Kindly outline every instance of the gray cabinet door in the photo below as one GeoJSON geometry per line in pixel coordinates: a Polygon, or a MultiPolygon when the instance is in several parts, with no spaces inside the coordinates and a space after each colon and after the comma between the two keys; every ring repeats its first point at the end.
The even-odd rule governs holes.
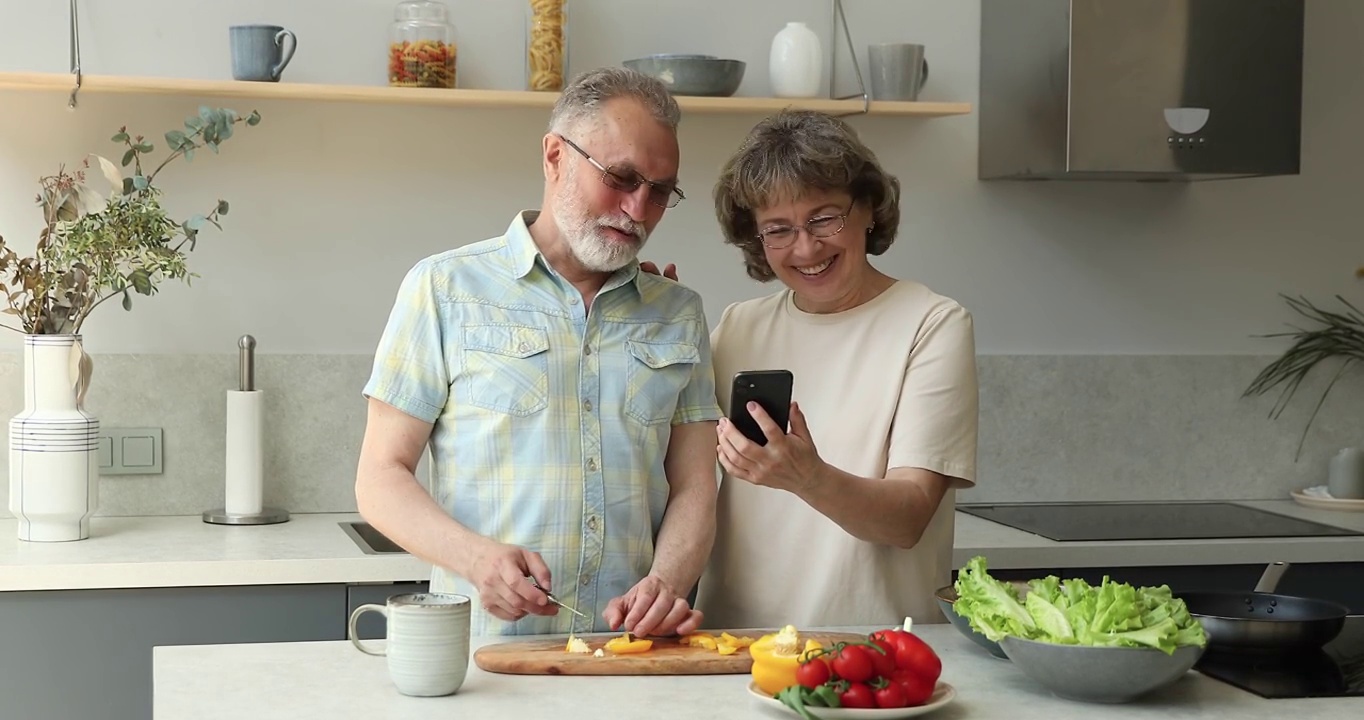
{"type": "Polygon", "coordinates": [[[172,645],[337,640],[345,639],[345,585],[282,585],[272,586],[129,589],[0,593],[0,716],[28,720],[68,720],[74,718],[98,718],[102,720],[147,720],[152,717],[152,647],[172,645]]]}
{"type": "MultiPolygon", "coordinates": [[[[390,596],[403,593],[426,592],[429,588],[429,582],[413,582],[405,583],[361,584],[347,586],[346,616],[347,620],[352,612],[362,604],[371,604],[384,605],[390,596]]],[[[383,638],[385,631],[385,618],[376,612],[367,612],[357,620],[357,636],[362,640],[383,638]]]]}

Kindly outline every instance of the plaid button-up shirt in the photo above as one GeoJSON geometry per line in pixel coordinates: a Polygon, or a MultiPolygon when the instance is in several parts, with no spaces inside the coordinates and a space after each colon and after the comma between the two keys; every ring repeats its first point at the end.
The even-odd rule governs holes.
{"type": "Polygon", "coordinates": [[[606,631],[601,614],[610,598],[623,594],[648,572],[670,488],[663,468],[672,425],[719,419],[708,334],[700,296],[682,285],[639,271],[636,262],[612,275],[587,312],[576,288],[547,265],[526,228],[537,215],[533,210],[515,218],[505,234],[421,260],[404,278],[377,349],[372,373],[363,393],[433,424],[431,494],[455,520],[483,535],[540,552],[551,571],[556,597],[593,617],[590,623],[562,609],[556,617],[531,616],[511,624],[483,612],[472,584],[442,568],[433,569],[431,588],[473,597],[472,634],[525,634],[606,631]]]}

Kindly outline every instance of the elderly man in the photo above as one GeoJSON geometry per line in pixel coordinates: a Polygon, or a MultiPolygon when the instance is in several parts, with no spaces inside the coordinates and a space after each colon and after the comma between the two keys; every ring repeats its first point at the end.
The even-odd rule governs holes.
{"type": "Polygon", "coordinates": [[[639,271],[637,254],[665,212],[685,196],[677,185],[679,108],[660,82],[623,68],[603,68],[576,78],[557,101],[542,143],[545,182],[541,210],[521,211],[502,235],[424,258],[403,279],[365,388],[369,413],[355,482],[359,510],[379,531],[434,566],[431,588],[475,597],[473,634],[528,634],[626,630],[641,636],[692,632],[702,619],[686,600],[705,566],[715,532],[716,469],[715,422],[719,418],[706,322],[698,294],[670,280],[639,271]],[[428,494],[413,471],[429,442],[434,469],[428,494]],[[548,602],[547,591],[588,616],[585,620],[548,602]]]}

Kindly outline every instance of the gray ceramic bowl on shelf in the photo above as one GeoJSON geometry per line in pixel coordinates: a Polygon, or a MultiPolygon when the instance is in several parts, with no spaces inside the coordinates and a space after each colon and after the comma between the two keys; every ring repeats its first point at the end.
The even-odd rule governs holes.
{"type": "Polygon", "coordinates": [[[660,80],[675,95],[725,97],[732,96],[737,90],[743,78],[746,66],[743,61],[724,59],[707,55],[681,54],[659,54],[623,61],[624,66],[660,80]]]}

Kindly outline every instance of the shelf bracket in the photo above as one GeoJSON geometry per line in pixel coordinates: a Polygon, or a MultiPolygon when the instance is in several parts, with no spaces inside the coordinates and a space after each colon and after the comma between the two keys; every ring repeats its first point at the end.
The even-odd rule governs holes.
{"type": "Polygon", "coordinates": [[[75,83],[68,100],[68,109],[75,110],[77,106],[77,95],[82,85],[82,76],[80,52],[78,8],[78,0],[70,0],[70,72],[75,75],[75,83]]]}
{"type": "Polygon", "coordinates": [[[831,36],[830,51],[831,56],[830,65],[829,94],[831,99],[837,100],[860,99],[864,102],[861,111],[840,114],[845,115],[869,114],[870,106],[870,100],[857,58],[856,47],[853,42],[844,11],[842,0],[832,0],[831,36]],[[835,92],[837,60],[837,32],[841,24],[857,80],[860,92],[844,96],[837,96],[835,92]]]}

